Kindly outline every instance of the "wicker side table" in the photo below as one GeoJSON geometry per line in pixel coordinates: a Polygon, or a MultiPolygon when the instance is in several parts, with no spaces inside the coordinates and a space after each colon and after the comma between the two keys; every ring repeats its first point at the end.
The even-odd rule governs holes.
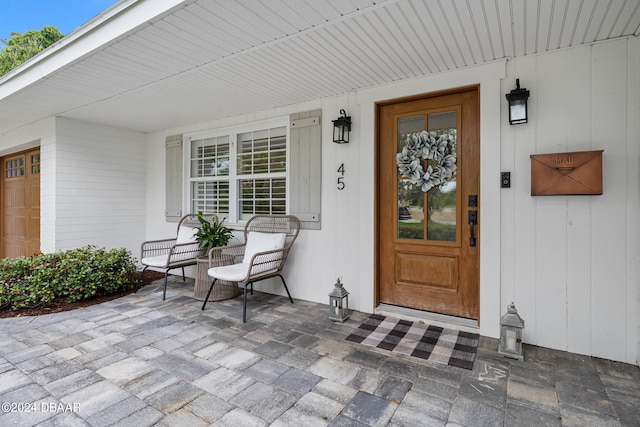
{"type": "MultiPolygon", "coordinates": [[[[194,289],[194,298],[200,301],[204,301],[212,281],[212,279],[208,276],[207,271],[209,268],[209,262],[208,257],[199,257],[197,260],[197,272],[194,289]]],[[[219,301],[234,298],[240,295],[241,291],[236,282],[218,281],[213,289],[208,301],[219,301]]],[[[228,259],[217,260],[213,260],[213,267],[217,266],[230,265],[232,262],[232,257],[228,257],[228,259]]]]}

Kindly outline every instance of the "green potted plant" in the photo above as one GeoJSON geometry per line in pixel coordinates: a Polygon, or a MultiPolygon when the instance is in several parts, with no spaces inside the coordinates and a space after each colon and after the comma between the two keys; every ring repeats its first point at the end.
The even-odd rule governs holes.
{"type": "Polygon", "coordinates": [[[211,222],[204,218],[202,212],[198,212],[198,219],[202,227],[195,233],[200,248],[207,249],[220,246],[225,246],[232,237],[233,237],[232,230],[224,225],[224,219],[220,222],[215,214],[211,216],[211,222]]]}

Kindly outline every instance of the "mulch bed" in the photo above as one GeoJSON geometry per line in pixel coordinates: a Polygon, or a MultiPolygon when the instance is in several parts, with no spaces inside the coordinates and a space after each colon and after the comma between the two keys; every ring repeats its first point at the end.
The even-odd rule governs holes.
{"type": "MultiPolygon", "coordinates": [[[[122,292],[106,296],[98,297],[76,302],[53,302],[39,307],[14,310],[0,310],[0,318],[8,318],[28,316],[36,316],[61,312],[82,308],[109,301],[125,296],[133,292],[133,289],[122,292]]],[[[144,276],[142,287],[154,281],[164,278],[164,273],[147,270],[144,276]]]]}

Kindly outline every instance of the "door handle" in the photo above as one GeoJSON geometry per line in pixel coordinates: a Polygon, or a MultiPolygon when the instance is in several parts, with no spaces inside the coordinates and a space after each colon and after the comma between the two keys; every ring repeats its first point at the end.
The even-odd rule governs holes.
{"type": "Polygon", "coordinates": [[[469,246],[471,247],[475,247],[476,245],[476,239],[475,234],[474,227],[477,223],[477,211],[475,210],[469,210],[468,213],[468,223],[470,226],[470,235],[469,246]]]}

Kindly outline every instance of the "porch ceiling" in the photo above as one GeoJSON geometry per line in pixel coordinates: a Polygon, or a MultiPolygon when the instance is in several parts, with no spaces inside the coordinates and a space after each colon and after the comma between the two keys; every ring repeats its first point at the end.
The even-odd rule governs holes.
{"type": "Polygon", "coordinates": [[[640,34],[640,0],[295,0],[246,1],[212,0],[165,1],[156,3],[166,8],[124,32],[118,32],[116,20],[148,2],[144,0],[122,0],[108,13],[75,31],[76,39],[0,78],[0,135],[46,117],[58,115],[145,132],[343,94],[354,90],[479,64],[499,59],[533,54],[604,40],[640,34]],[[112,38],[81,54],[82,39],[93,31],[113,26],[112,38]],[[27,84],[13,84],[21,75],[34,71],[35,64],[54,63],[63,59],[64,65],[56,66],[27,84]]]}

